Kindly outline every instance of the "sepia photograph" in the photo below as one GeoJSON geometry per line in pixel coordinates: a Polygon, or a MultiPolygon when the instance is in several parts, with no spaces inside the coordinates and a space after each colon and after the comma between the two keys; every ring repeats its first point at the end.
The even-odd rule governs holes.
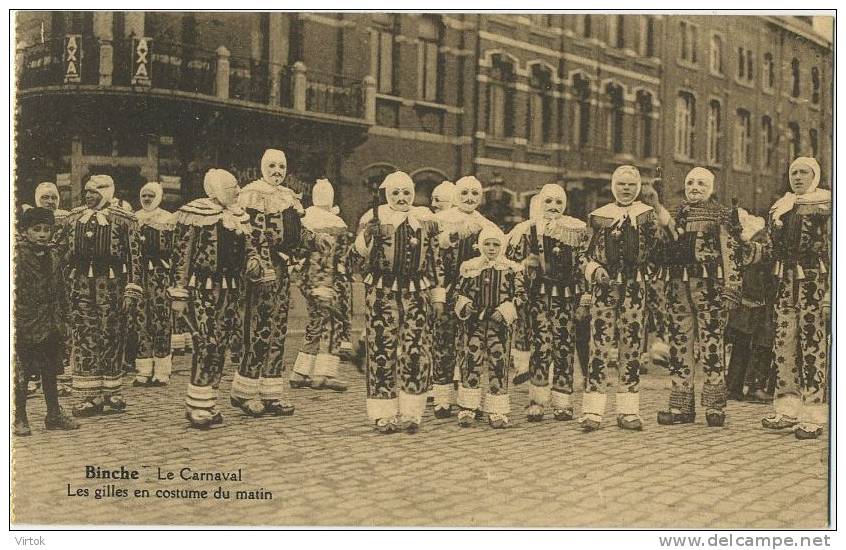
{"type": "Polygon", "coordinates": [[[524,529],[825,530],[835,529],[832,352],[835,11],[279,11],[243,11],[236,10],[10,11],[11,206],[10,211],[10,529],[195,527],[524,529]]]}

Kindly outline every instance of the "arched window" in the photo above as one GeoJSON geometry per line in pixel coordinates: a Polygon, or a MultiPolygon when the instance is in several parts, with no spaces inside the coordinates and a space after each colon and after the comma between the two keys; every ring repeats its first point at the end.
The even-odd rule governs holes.
{"type": "Polygon", "coordinates": [[[742,109],[738,109],[735,124],[735,131],[733,163],[735,168],[746,169],[751,168],[752,162],[752,148],[751,146],[752,138],[751,117],[749,111],[742,109]]]}
{"type": "Polygon", "coordinates": [[[790,122],[788,126],[788,161],[791,162],[799,156],[801,149],[801,135],[799,125],[795,122],[790,122]]]}
{"type": "Polygon", "coordinates": [[[721,112],[721,106],[720,102],[716,100],[712,100],[709,104],[707,123],[706,130],[707,135],[706,137],[707,151],[706,155],[709,163],[716,164],[721,163],[721,149],[722,135],[721,112]]]}
{"type": "Polygon", "coordinates": [[[573,95],[574,97],[572,122],[573,134],[572,138],[573,144],[580,148],[588,145],[590,133],[590,95],[591,85],[590,80],[577,73],[573,78],[573,95]]]}
{"type": "Polygon", "coordinates": [[[553,94],[553,84],[551,70],[540,65],[533,65],[529,82],[530,88],[527,123],[529,143],[542,144],[551,141],[553,94]]]}
{"type": "Polygon", "coordinates": [[[653,135],[652,115],[653,107],[652,103],[653,99],[650,93],[643,91],[638,91],[636,96],[637,108],[637,120],[638,126],[637,137],[639,148],[638,152],[641,158],[648,158],[653,157],[653,135]]]}
{"type": "Polygon", "coordinates": [[[433,170],[423,170],[414,174],[412,178],[415,184],[415,192],[414,205],[419,206],[429,206],[431,203],[431,194],[434,188],[446,179],[443,173],[437,172],[433,170]]]}
{"type": "Polygon", "coordinates": [[[675,151],[677,156],[687,159],[692,159],[694,152],[695,122],[695,98],[691,93],[685,92],[679,92],[676,102],[675,141],[675,151]]]}
{"type": "Polygon", "coordinates": [[[791,92],[792,97],[797,98],[800,96],[800,63],[797,58],[793,58],[791,62],[792,85],[791,92]]]}
{"type": "Polygon", "coordinates": [[[495,54],[492,58],[492,65],[490,79],[488,85],[488,132],[495,137],[514,137],[514,90],[513,86],[514,76],[514,66],[503,56],[495,54]]]}
{"type": "Polygon", "coordinates": [[[713,74],[719,75],[723,74],[722,47],[722,38],[718,35],[714,34],[711,38],[710,49],[710,69],[713,74]]]}
{"type": "Polygon", "coordinates": [[[763,116],[761,122],[761,157],[760,159],[761,169],[765,171],[771,171],[773,164],[774,138],[772,119],[768,116],[763,116]]]}
{"type": "Polygon", "coordinates": [[[623,153],[624,121],[624,94],[622,86],[610,82],[606,88],[609,105],[607,113],[607,145],[609,149],[615,153],[623,153]]]}

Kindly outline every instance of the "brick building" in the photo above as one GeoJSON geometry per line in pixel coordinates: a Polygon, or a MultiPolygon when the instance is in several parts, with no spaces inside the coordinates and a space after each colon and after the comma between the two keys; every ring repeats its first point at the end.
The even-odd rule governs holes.
{"type": "Polygon", "coordinates": [[[200,193],[202,175],[211,165],[232,169],[244,183],[257,176],[260,152],[269,145],[287,150],[294,184],[306,191],[315,177],[330,177],[350,222],[370,204],[368,184],[397,168],[409,172],[418,184],[418,202],[425,203],[434,184],[474,173],[487,187],[485,208],[506,225],[525,214],[529,198],[543,183],[560,182],[568,191],[571,212],[580,217],[609,196],[607,183],[614,168],[623,163],[637,164],[648,181],[663,167],[669,201],[677,200],[680,180],[694,162],[715,169],[719,196],[761,209],[783,186],[788,156],[816,149],[822,165],[831,162],[831,46],[804,18],[715,16],[496,14],[43,12],[17,13],[17,177],[19,202],[28,201],[38,180],[57,180],[68,200],[77,201],[84,179],[96,170],[114,174],[120,195],[135,202],[139,185],[155,178],[166,184],[170,206],[200,193]]]}

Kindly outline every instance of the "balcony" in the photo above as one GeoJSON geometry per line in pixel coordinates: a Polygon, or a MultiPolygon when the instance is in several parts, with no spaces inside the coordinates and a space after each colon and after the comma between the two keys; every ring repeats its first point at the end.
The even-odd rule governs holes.
{"type": "Polygon", "coordinates": [[[266,60],[234,56],[222,45],[213,52],[193,45],[146,38],[128,38],[109,42],[83,35],[68,35],[18,50],[16,60],[20,95],[38,91],[109,91],[119,93],[146,93],[220,102],[288,114],[302,113],[325,119],[334,119],[356,123],[372,124],[375,120],[375,80],[370,76],[361,80],[342,75],[311,71],[301,62],[286,66],[271,63],[266,60]]]}

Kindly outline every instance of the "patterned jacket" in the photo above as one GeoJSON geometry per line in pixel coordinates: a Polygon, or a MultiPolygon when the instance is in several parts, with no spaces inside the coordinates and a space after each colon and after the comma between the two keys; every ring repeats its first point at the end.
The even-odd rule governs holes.
{"type": "Polygon", "coordinates": [[[262,262],[257,250],[249,238],[250,232],[249,216],[245,213],[238,214],[224,208],[211,199],[198,199],[181,207],[175,214],[174,249],[172,264],[174,285],[168,292],[173,299],[188,299],[189,288],[222,289],[238,288],[242,283],[243,272],[248,258],[259,259],[263,272],[273,274],[273,267],[269,261],[262,262]]]}
{"type": "Polygon", "coordinates": [[[274,186],[262,180],[256,180],[246,185],[239,194],[239,204],[248,214],[251,227],[251,240],[253,245],[265,261],[271,260],[277,269],[287,269],[292,257],[303,258],[311,252],[320,249],[322,245],[313,232],[303,227],[302,218],[305,212],[299,200],[292,190],[283,186],[274,186]]]}
{"type": "Polygon", "coordinates": [[[597,268],[604,267],[612,280],[621,283],[632,281],[644,281],[654,270],[655,255],[659,245],[662,233],[658,231],[654,208],[637,201],[624,208],[614,203],[610,203],[593,211],[589,217],[589,226],[592,233],[586,256],[585,278],[590,283],[597,268]]]}
{"type": "Polygon", "coordinates": [[[407,213],[394,211],[387,205],[381,205],[378,210],[379,218],[378,234],[371,215],[365,214],[355,244],[355,250],[363,260],[364,284],[396,291],[407,290],[415,292],[431,290],[434,302],[445,302],[446,292],[443,286],[443,265],[438,245],[438,227],[431,219],[431,214],[426,208],[418,207],[407,213]]]}
{"type": "Polygon", "coordinates": [[[300,270],[301,287],[306,295],[313,293],[317,288],[334,288],[339,284],[348,281],[350,276],[350,255],[352,243],[352,238],[342,218],[334,213],[313,206],[308,208],[302,221],[305,228],[312,233],[325,236],[328,245],[319,250],[312,250],[307,254],[300,270]]]}
{"type": "Polygon", "coordinates": [[[736,210],[710,200],[702,203],[683,202],[675,216],[677,239],[666,241],[658,252],[658,276],[667,281],[677,279],[686,280],[690,277],[710,278],[719,283],[724,294],[738,304],[742,295],[742,268],[756,259],[755,248],[741,242],[741,229],[736,210]]]}
{"type": "Polygon", "coordinates": [[[172,213],[157,208],[151,216],[146,216],[142,210],[138,212],[137,217],[139,222],[142,277],[157,269],[163,269],[168,275],[172,274],[171,264],[173,253],[173,244],[176,219],[172,213]]]}
{"type": "Polygon", "coordinates": [[[500,312],[508,325],[518,318],[518,311],[524,307],[528,299],[524,283],[523,266],[502,256],[492,261],[480,256],[464,262],[461,267],[461,275],[456,287],[456,299],[455,312],[461,320],[473,322],[487,319],[496,311],[500,312]],[[471,314],[465,310],[467,304],[472,304],[475,313],[471,314]]]}
{"type": "Polygon", "coordinates": [[[71,270],[71,276],[82,274],[91,277],[106,275],[110,278],[119,278],[123,281],[128,292],[140,294],[141,268],[140,235],[136,218],[134,214],[116,206],[110,205],[98,211],[93,211],[83,206],[75,209],[68,215],[61,229],[62,235],[57,240],[71,270]]]}
{"type": "Polygon", "coordinates": [[[531,220],[523,222],[512,230],[507,254],[512,260],[523,263],[526,268],[527,286],[531,296],[563,297],[567,298],[579,296],[584,290],[582,275],[585,266],[587,246],[589,238],[586,223],[570,216],[562,216],[554,220],[531,220]]]}

